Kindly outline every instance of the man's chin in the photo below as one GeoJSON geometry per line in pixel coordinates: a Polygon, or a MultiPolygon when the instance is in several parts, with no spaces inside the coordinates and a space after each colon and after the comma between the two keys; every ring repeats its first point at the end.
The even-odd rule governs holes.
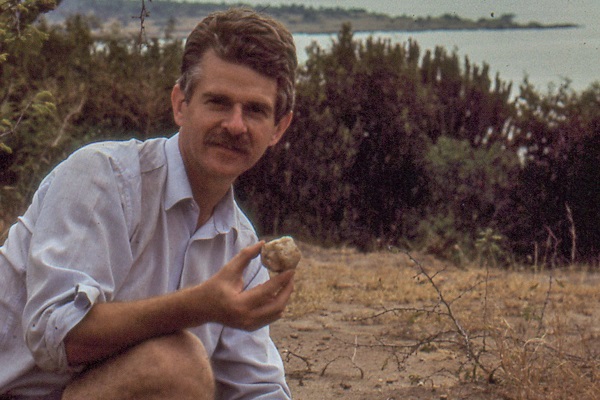
{"type": "Polygon", "coordinates": [[[210,160],[206,165],[215,175],[219,175],[225,178],[235,178],[248,169],[248,161],[245,155],[235,151],[219,151],[214,153],[210,160]]]}

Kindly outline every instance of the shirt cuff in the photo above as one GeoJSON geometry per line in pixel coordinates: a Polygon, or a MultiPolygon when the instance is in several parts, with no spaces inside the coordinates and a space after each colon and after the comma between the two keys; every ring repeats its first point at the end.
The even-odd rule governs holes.
{"type": "Polygon", "coordinates": [[[51,315],[46,328],[46,336],[48,340],[47,348],[50,353],[50,357],[58,367],[58,371],[73,372],[77,372],[81,370],[82,366],[74,367],[69,365],[64,344],[64,339],[70,330],[78,324],[85,316],[93,304],[95,304],[100,294],[99,289],[88,285],[78,284],[75,289],[75,296],[72,301],[65,304],[57,308],[51,315]]]}
{"type": "Polygon", "coordinates": [[[88,285],[80,284],[76,286],[75,294],[74,303],[75,308],[82,310],[86,310],[92,306],[96,301],[100,294],[100,292],[98,288],[88,285]]]}

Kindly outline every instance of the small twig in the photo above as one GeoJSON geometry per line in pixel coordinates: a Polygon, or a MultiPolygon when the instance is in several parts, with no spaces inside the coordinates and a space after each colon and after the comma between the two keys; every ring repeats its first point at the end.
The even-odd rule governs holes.
{"type": "Polygon", "coordinates": [[[488,317],[488,306],[489,284],[489,275],[490,275],[488,262],[486,264],[486,273],[484,290],[483,319],[484,328],[483,337],[483,344],[482,351],[485,351],[487,345],[488,327],[487,329],[488,317]]]}
{"type": "MultiPolygon", "coordinates": [[[[148,10],[146,6],[146,0],[142,0],[142,5],[139,16],[132,16],[133,19],[139,19],[140,21],[140,30],[138,42],[139,46],[141,46],[144,41],[146,31],[145,30],[145,20],[150,16],[150,12],[148,10]]],[[[147,0],[150,2],[153,0],[147,0]]]]}
{"type": "Polygon", "coordinates": [[[550,246],[552,246],[552,257],[550,266],[553,268],[555,267],[557,261],[558,247],[558,246],[560,242],[551,229],[547,226],[545,226],[545,227],[548,232],[548,236],[546,244],[546,248],[545,263],[547,262],[546,259],[549,249],[550,251],[550,246]]]}
{"type": "Polygon", "coordinates": [[[32,105],[33,104],[35,99],[33,99],[29,101],[29,102],[24,108],[15,123],[10,129],[0,132],[0,139],[11,134],[15,134],[17,130],[18,127],[22,121],[27,111],[32,105]]]}
{"type": "Polygon", "coordinates": [[[87,96],[83,96],[80,100],[79,104],[66,115],[62,123],[58,133],[54,141],[52,142],[51,147],[55,147],[59,144],[67,129],[69,123],[73,117],[81,112],[87,100],[87,96]]]}
{"type": "Polygon", "coordinates": [[[407,252],[407,256],[418,266],[421,272],[427,279],[436,292],[439,300],[441,304],[443,304],[446,310],[445,315],[447,315],[452,321],[465,341],[465,344],[470,355],[472,352],[470,351],[471,347],[470,339],[468,333],[461,324],[456,317],[449,302],[445,298],[441,290],[437,284],[434,280],[435,275],[430,275],[419,261],[413,258],[411,254],[407,252]]]}
{"type": "Polygon", "coordinates": [[[413,307],[403,307],[385,308],[384,306],[384,310],[368,316],[359,318],[353,318],[353,320],[359,322],[377,318],[387,314],[392,313],[396,315],[401,312],[409,312],[429,314],[439,314],[439,311],[435,311],[413,307]]]}
{"type": "Polygon", "coordinates": [[[542,308],[540,316],[537,334],[539,337],[544,326],[544,322],[545,314],[547,308],[550,301],[550,297],[552,290],[554,269],[551,269],[550,271],[548,289],[546,292],[546,296],[542,308]]]}
{"type": "Polygon", "coordinates": [[[354,365],[355,362],[355,358],[357,353],[358,345],[358,337],[359,336],[355,335],[355,342],[353,354],[351,360],[354,365]]]}
{"type": "Polygon", "coordinates": [[[570,229],[569,229],[571,236],[571,264],[574,264],[576,257],[577,252],[576,247],[577,249],[576,241],[577,243],[577,238],[574,220],[571,208],[569,207],[568,203],[565,203],[565,207],[567,212],[567,217],[570,224],[570,229]]]}
{"type": "Polygon", "coordinates": [[[473,346],[472,339],[469,333],[462,325],[458,318],[455,314],[451,304],[445,297],[441,289],[435,281],[434,279],[435,275],[429,274],[425,267],[409,253],[405,251],[405,253],[414,264],[419,268],[420,272],[424,275],[436,292],[439,300],[439,304],[443,305],[445,311],[441,312],[441,314],[449,318],[452,322],[456,329],[458,334],[462,337],[463,344],[465,347],[467,358],[470,361],[474,363],[474,368],[479,368],[487,374],[489,373],[488,369],[481,363],[479,357],[480,353],[475,352],[473,346]]]}
{"type": "Polygon", "coordinates": [[[360,378],[363,379],[364,377],[364,373],[363,369],[354,362],[353,358],[352,358],[348,356],[339,356],[331,360],[326,363],[326,364],[321,371],[320,374],[321,377],[325,375],[326,371],[330,365],[339,360],[343,359],[347,359],[352,363],[353,367],[359,370],[360,374],[360,378]]]}
{"type": "Polygon", "coordinates": [[[307,372],[311,372],[312,370],[312,364],[307,357],[302,356],[288,349],[285,349],[281,352],[287,355],[287,357],[286,361],[290,362],[289,361],[290,356],[292,356],[299,359],[305,363],[307,372]]]}
{"type": "Polygon", "coordinates": [[[452,304],[458,300],[459,300],[465,295],[472,292],[472,291],[483,283],[486,283],[486,281],[479,281],[471,285],[460,293],[453,299],[449,301],[449,304],[452,304]]]}

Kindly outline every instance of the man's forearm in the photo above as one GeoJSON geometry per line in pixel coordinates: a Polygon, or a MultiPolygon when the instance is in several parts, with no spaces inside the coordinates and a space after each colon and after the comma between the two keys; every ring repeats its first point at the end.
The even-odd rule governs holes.
{"type": "Polygon", "coordinates": [[[137,301],[118,303],[103,303],[94,305],[85,318],[68,333],[65,339],[67,358],[71,365],[85,364],[104,359],[145,340],[211,322],[216,322],[226,326],[250,331],[258,329],[280,318],[293,290],[293,270],[283,272],[264,283],[244,291],[243,271],[250,261],[259,254],[263,241],[244,249],[208,280],[199,285],[161,296],[137,301]]]}
{"type": "Polygon", "coordinates": [[[131,346],[151,338],[171,333],[203,323],[201,315],[195,315],[194,322],[186,312],[186,298],[189,291],[182,291],[169,294],[163,296],[130,302],[103,303],[94,305],[84,319],[69,332],[65,339],[65,346],[68,360],[71,365],[87,364],[107,358],[131,346]]]}

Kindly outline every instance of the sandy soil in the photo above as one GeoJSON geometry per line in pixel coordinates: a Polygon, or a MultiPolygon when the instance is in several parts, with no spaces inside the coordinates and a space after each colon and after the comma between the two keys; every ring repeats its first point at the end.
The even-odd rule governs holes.
{"type": "Polygon", "coordinates": [[[442,350],[418,354],[399,364],[394,353],[381,342],[390,336],[390,328],[383,324],[369,324],[354,321],[347,316],[364,311],[360,306],[348,304],[333,305],[329,310],[309,315],[294,321],[281,320],[272,326],[272,334],[283,356],[290,387],[295,399],[302,400],[339,399],[353,400],[448,399],[501,399],[492,393],[492,388],[482,385],[467,384],[459,382],[452,369],[456,367],[456,353],[442,350]]]}
{"type": "MultiPolygon", "coordinates": [[[[469,365],[463,349],[455,344],[461,336],[452,332],[414,351],[418,333],[410,329],[405,319],[385,312],[401,303],[404,308],[425,309],[428,302],[436,300],[435,290],[430,298],[412,289],[415,285],[431,292],[430,284],[419,279],[414,266],[406,255],[392,255],[383,253],[363,254],[350,249],[325,250],[315,247],[302,245],[304,258],[299,267],[295,296],[290,307],[289,315],[272,325],[272,336],[283,357],[291,390],[296,400],[343,399],[351,400],[368,399],[504,399],[501,385],[488,383],[479,378],[476,383],[463,379],[469,365]],[[408,292],[408,297],[385,297],[386,292],[391,296],[400,291],[408,292]],[[372,317],[383,311],[384,316],[372,317]]],[[[535,301],[543,308],[549,290],[544,286],[547,274],[525,274],[514,282],[522,282],[526,291],[539,286],[539,296],[512,300],[512,292],[501,292],[510,297],[501,303],[520,311],[513,316],[505,314],[517,323],[523,319],[523,307],[510,301],[525,300],[529,306],[535,301]]],[[[464,286],[466,280],[482,277],[480,268],[476,272],[445,266],[429,258],[424,258],[434,271],[444,271],[433,278],[449,294],[454,286],[464,286]]],[[[596,322],[600,316],[597,305],[592,309],[580,310],[578,316],[589,322],[597,352],[600,347],[600,330],[596,322]]],[[[598,283],[598,274],[580,273],[570,277],[578,285],[590,285],[591,291],[598,283]]],[[[457,297],[456,308],[464,306],[477,315],[482,315],[480,292],[459,306],[457,297]]],[[[491,281],[507,277],[506,272],[500,271],[487,277],[491,281]]],[[[470,327],[476,324],[470,316],[460,316],[470,319],[470,327]]],[[[500,287],[510,287],[511,279],[500,287]]],[[[476,292],[467,289],[464,293],[476,292]]],[[[563,287],[566,278],[562,277],[563,287]]]]}
{"type": "Polygon", "coordinates": [[[379,341],[390,334],[386,326],[377,324],[372,325],[358,324],[344,317],[357,310],[352,305],[341,305],[328,311],[310,315],[293,322],[281,321],[272,326],[272,333],[284,359],[290,387],[296,400],[343,399],[351,400],[376,399],[388,400],[413,399],[498,399],[487,386],[459,383],[451,370],[455,365],[455,354],[446,350],[419,354],[398,366],[394,354],[379,341]]]}

